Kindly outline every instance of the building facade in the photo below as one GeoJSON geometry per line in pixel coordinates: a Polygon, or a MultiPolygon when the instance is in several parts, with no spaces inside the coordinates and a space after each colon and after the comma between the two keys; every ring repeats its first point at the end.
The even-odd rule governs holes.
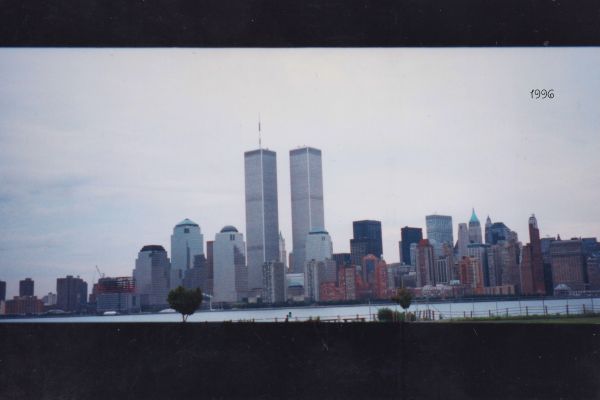
{"type": "Polygon", "coordinates": [[[19,315],[30,314],[40,314],[44,312],[44,305],[42,301],[35,296],[16,296],[11,300],[7,300],[5,303],[5,314],[19,315]]]}
{"type": "MultiPolygon", "coordinates": [[[[307,234],[305,242],[305,259],[307,263],[312,260],[319,261],[323,261],[327,259],[332,259],[333,252],[332,241],[327,231],[320,229],[316,229],[307,234]]],[[[299,272],[304,272],[304,268],[303,270],[299,272]]]]}
{"type": "Polygon", "coordinates": [[[488,260],[488,253],[489,245],[484,244],[480,243],[472,243],[467,246],[468,256],[477,260],[480,267],[482,276],[483,286],[490,286],[490,275],[494,275],[495,272],[490,273],[489,269],[488,260]]]}
{"type": "Polygon", "coordinates": [[[430,242],[434,241],[437,243],[447,243],[452,245],[454,244],[452,223],[452,217],[443,215],[427,215],[426,218],[426,224],[427,238],[430,242]]]}
{"type": "Polygon", "coordinates": [[[469,242],[475,244],[479,244],[483,243],[481,225],[479,220],[473,208],[472,210],[472,214],[468,224],[469,238],[469,242]]]}
{"type": "Polygon", "coordinates": [[[458,228],[457,252],[458,259],[468,256],[467,247],[470,242],[469,237],[468,225],[465,223],[459,223],[458,228]]]}
{"type": "Polygon", "coordinates": [[[245,199],[247,254],[248,280],[248,289],[257,292],[262,291],[262,265],[268,261],[276,261],[280,260],[279,251],[278,197],[277,187],[276,152],[260,148],[256,150],[244,152],[245,170],[245,199]]]}
{"type": "Polygon", "coordinates": [[[182,285],[185,272],[189,269],[193,268],[195,257],[204,255],[204,242],[200,227],[198,224],[186,218],[175,226],[171,238],[171,271],[170,284],[172,289],[182,285]]]}
{"type": "Polygon", "coordinates": [[[586,270],[586,262],[584,254],[584,247],[582,241],[578,239],[560,240],[553,241],[550,245],[550,257],[552,269],[553,285],[557,286],[562,284],[567,286],[572,290],[581,290],[585,288],[587,271],[586,270]]]}
{"type": "Polygon", "coordinates": [[[434,274],[434,255],[433,248],[428,239],[423,239],[416,245],[416,283],[417,287],[422,287],[428,285],[435,285],[434,274]]]}
{"type": "Polygon", "coordinates": [[[523,247],[521,266],[521,294],[530,295],[528,294],[542,295],[546,294],[546,288],[544,276],[544,270],[541,245],[540,236],[535,215],[532,215],[529,219],[529,229],[530,243],[523,247]]]}
{"type": "Polygon", "coordinates": [[[291,267],[292,272],[303,272],[306,260],[305,253],[305,245],[308,233],[315,229],[321,229],[325,226],[324,213],[322,166],[322,155],[321,150],[309,147],[303,147],[290,151],[290,172],[292,219],[292,232],[294,263],[291,267]]]}
{"type": "Polygon", "coordinates": [[[140,296],[135,293],[135,282],[133,277],[105,277],[99,279],[95,287],[96,311],[99,313],[110,311],[115,311],[121,313],[140,312],[140,296]]]}
{"type": "Polygon", "coordinates": [[[410,246],[414,243],[419,243],[419,241],[423,239],[422,228],[410,227],[406,226],[401,229],[401,242],[400,246],[401,250],[401,257],[400,261],[407,265],[411,265],[410,246]]]}
{"type": "Polygon", "coordinates": [[[57,297],[57,306],[58,308],[68,312],[79,312],[85,309],[87,302],[88,287],[87,283],[78,277],[69,276],[62,278],[58,278],[56,283],[57,297]]]}
{"type": "MultiPolygon", "coordinates": [[[[247,296],[249,273],[246,266],[245,245],[242,234],[233,226],[225,226],[220,232],[216,234],[213,246],[214,280],[214,285],[213,302],[217,302],[232,303],[240,301],[247,296]]],[[[260,285],[262,288],[262,266],[261,269],[261,281],[260,285]]]]}
{"type": "Polygon", "coordinates": [[[266,262],[263,266],[263,292],[262,301],[269,304],[285,302],[287,298],[286,287],[287,289],[286,274],[286,270],[285,265],[281,262],[278,261],[274,262],[266,262]]]}
{"type": "Polygon", "coordinates": [[[142,247],[136,260],[136,265],[133,271],[133,276],[135,283],[135,290],[140,298],[140,305],[153,308],[161,307],[167,305],[167,298],[170,286],[170,262],[166,250],[161,245],[147,245],[142,247]]]}
{"type": "Polygon", "coordinates": [[[20,281],[19,284],[19,297],[28,296],[34,296],[34,282],[31,278],[27,278],[25,279],[20,281]]]}
{"type": "Polygon", "coordinates": [[[360,265],[364,256],[371,254],[379,258],[382,256],[383,252],[382,239],[381,222],[374,220],[353,221],[353,238],[350,242],[351,252],[351,256],[353,265],[360,265]]]}

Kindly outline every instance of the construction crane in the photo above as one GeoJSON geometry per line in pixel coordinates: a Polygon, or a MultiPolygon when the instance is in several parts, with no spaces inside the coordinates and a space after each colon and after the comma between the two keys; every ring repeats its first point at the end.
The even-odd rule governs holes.
{"type": "Polygon", "coordinates": [[[100,278],[104,278],[105,276],[105,274],[100,271],[97,265],[96,264],[95,268],[98,273],[100,277],[100,278]]]}

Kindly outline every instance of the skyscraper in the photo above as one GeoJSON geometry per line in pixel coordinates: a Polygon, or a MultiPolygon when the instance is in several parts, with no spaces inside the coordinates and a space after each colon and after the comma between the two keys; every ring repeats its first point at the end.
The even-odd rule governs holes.
{"type": "Polygon", "coordinates": [[[433,248],[428,239],[422,239],[416,246],[416,273],[417,287],[422,287],[428,285],[435,285],[434,264],[434,257],[433,248]]]}
{"type": "Polygon", "coordinates": [[[427,215],[426,218],[426,223],[427,239],[430,241],[434,241],[439,244],[443,243],[447,243],[454,246],[453,234],[452,221],[452,216],[436,215],[427,215]]]}
{"type": "Polygon", "coordinates": [[[490,225],[489,230],[486,226],[486,244],[496,244],[500,241],[517,240],[518,238],[515,232],[511,231],[504,223],[500,222],[495,222],[490,225]]]}
{"type": "Polygon", "coordinates": [[[467,248],[469,241],[469,236],[468,227],[466,223],[459,223],[458,228],[458,239],[457,243],[458,251],[458,257],[459,261],[462,257],[468,256],[467,248]]]}
{"type": "MultiPolygon", "coordinates": [[[[245,245],[242,234],[233,226],[225,226],[220,232],[215,235],[215,240],[213,246],[214,280],[214,296],[213,301],[218,302],[232,302],[241,301],[243,297],[246,297],[248,271],[246,266],[245,245]]],[[[262,265],[261,267],[261,282],[262,280],[262,265]]]]}
{"type": "Polygon", "coordinates": [[[488,244],[493,244],[490,242],[492,242],[490,229],[492,225],[492,223],[491,219],[488,214],[486,219],[485,228],[485,243],[488,244]]]}
{"type": "Polygon", "coordinates": [[[20,281],[19,284],[19,295],[20,297],[27,296],[33,296],[34,294],[34,282],[31,278],[27,278],[25,279],[20,281]]]}
{"type": "Polygon", "coordinates": [[[474,209],[472,209],[472,214],[468,224],[469,238],[470,243],[480,244],[483,243],[482,236],[481,226],[479,220],[476,215],[474,209]]]}
{"type": "Polygon", "coordinates": [[[135,292],[140,295],[140,306],[163,306],[167,304],[167,298],[169,290],[170,266],[170,262],[166,250],[161,245],[146,245],[140,250],[133,273],[133,277],[135,282],[135,292]]]}
{"type": "Polygon", "coordinates": [[[78,277],[74,277],[69,275],[64,278],[57,278],[56,288],[57,294],[57,304],[58,308],[67,311],[81,311],[85,306],[87,302],[87,296],[88,290],[87,283],[78,277]]]}
{"type": "Polygon", "coordinates": [[[530,243],[523,247],[523,251],[521,267],[521,286],[522,294],[535,294],[542,295],[546,293],[545,285],[543,263],[540,235],[535,215],[532,215],[529,219],[529,229],[530,243]]]}
{"type": "MultiPolygon", "coordinates": [[[[488,251],[490,246],[480,243],[470,243],[467,247],[468,256],[477,260],[481,268],[483,285],[486,286],[490,286],[490,274],[488,262],[488,251]]],[[[494,274],[494,271],[491,272],[494,274]]]]}
{"type": "Polygon", "coordinates": [[[244,152],[245,164],[245,195],[248,283],[248,290],[258,291],[262,290],[262,267],[265,262],[279,260],[279,238],[276,152],[260,148],[256,150],[244,152]]]}
{"type": "Polygon", "coordinates": [[[213,293],[214,277],[214,264],[213,251],[214,241],[207,241],[206,254],[207,278],[207,282],[206,286],[207,290],[207,293],[211,294],[213,293]]]}
{"type": "Polygon", "coordinates": [[[401,229],[401,253],[402,257],[401,262],[407,265],[411,265],[410,247],[412,243],[417,243],[423,239],[422,230],[421,228],[411,227],[406,226],[401,229]]]}
{"type": "Polygon", "coordinates": [[[0,281],[0,301],[5,301],[6,299],[6,282],[4,281],[0,281]]]}
{"type": "Polygon", "coordinates": [[[170,284],[172,289],[182,284],[185,271],[193,267],[195,258],[204,254],[203,237],[200,228],[198,224],[186,218],[175,226],[171,238],[171,273],[170,284]]]}
{"type": "Polygon", "coordinates": [[[288,262],[287,261],[287,255],[285,243],[285,240],[282,235],[281,230],[279,233],[279,262],[283,263],[284,267],[287,269],[288,262]]]}
{"type": "Polygon", "coordinates": [[[290,151],[290,177],[291,189],[292,223],[294,265],[290,266],[293,272],[303,272],[305,264],[305,242],[308,234],[312,229],[324,229],[323,185],[321,151],[310,147],[303,147],[290,151]]]}
{"type": "Polygon", "coordinates": [[[380,258],[383,253],[382,248],[382,239],[381,222],[374,220],[353,221],[353,238],[350,242],[352,261],[353,265],[361,265],[363,256],[370,254],[380,258]]]}
{"type": "Polygon", "coordinates": [[[265,262],[263,266],[263,295],[262,299],[264,303],[283,303],[286,299],[286,278],[285,265],[281,262],[265,262]]]}

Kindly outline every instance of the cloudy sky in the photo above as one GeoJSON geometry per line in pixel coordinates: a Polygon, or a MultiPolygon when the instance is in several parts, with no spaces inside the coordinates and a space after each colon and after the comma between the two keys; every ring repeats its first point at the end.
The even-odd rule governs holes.
{"type": "Polygon", "coordinates": [[[543,236],[560,233],[562,237],[600,235],[600,48],[477,49],[209,49],[0,49],[0,279],[8,281],[8,296],[17,294],[19,278],[34,277],[38,296],[55,291],[55,277],[74,274],[90,282],[96,279],[95,264],[107,275],[130,275],[138,250],[145,244],[162,244],[169,252],[172,227],[186,217],[199,223],[207,241],[224,225],[232,224],[245,233],[243,178],[243,152],[257,147],[257,114],[262,116],[263,145],[277,152],[280,224],[289,251],[292,243],[288,151],[302,144],[323,149],[325,223],[337,252],[348,251],[353,219],[382,220],[386,261],[397,262],[401,226],[424,226],[426,213],[452,214],[456,236],[457,224],[468,220],[473,206],[483,223],[488,213],[494,221],[503,221],[527,241],[527,218],[534,211],[543,236]],[[531,100],[531,89],[552,88],[556,94],[553,100],[531,100]]]}

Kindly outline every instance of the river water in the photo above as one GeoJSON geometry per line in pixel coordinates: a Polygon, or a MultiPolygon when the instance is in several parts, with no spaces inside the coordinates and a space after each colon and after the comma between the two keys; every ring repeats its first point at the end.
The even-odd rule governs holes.
{"type": "MultiPolygon", "coordinates": [[[[449,319],[469,317],[475,317],[556,314],[578,314],[591,311],[600,312],[600,298],[569,298],[569,299],[490,301],[462,302],[426,302],[421,300],[417,303],[412,304],[408,310],[415,313],[421,318],[428,317],[434,319],[449,319]]],[[[283,322],[287,315],[290,321],[302,321],[319,317],[322,320],[352,320],[356,319],[375,320],[378,309],[386,307],[402,311],[397,305],[386,304],[368,305],[364,305],[284,308],[199,311],[189,317],[188,322],[250,321],[261,322],[283,322]]],[[[18,322],[69,323],[77,322],[84,323],[95,323],[102,322],[106,323],[147,322],[177,322],[182,319],[178,313],[143,313],[141,314],[106,316],[74,316],[4,319],[0,321],[6,323],[18,322]]]]}

